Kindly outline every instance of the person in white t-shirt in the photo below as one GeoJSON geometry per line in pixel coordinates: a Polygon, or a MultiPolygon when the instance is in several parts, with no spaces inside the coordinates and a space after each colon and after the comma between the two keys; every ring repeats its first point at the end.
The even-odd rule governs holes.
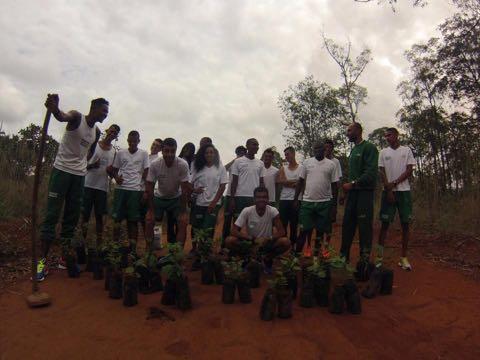
{"type": "Polygon", "coordinates": [[[269,205],[276,207],[276,195],[277,191],[276,186],[276,181],[279,170],[278,168],[272,165],[274,157],[274,152],[270,147],[263,152],[261,160],[263,161],[265,170],[264,171],[264,184],[269,192],[269,205]]]}
{"type": "Polygon", "coordinates": [[[293,206],[296,186],[302,171],[303,166],[297,163],[295,156],[295,150],[291,145],[284,150],[285,160],[286,158],[287,163],[281,167],[277,178],[277,182],[281,187],[279,206],[279,212],[282,223],[286,231],[290,227],[290,234],[289,238],[293,248],[295,246],[297,239],[298,209],[293,206]]]}
{"type": "MultiPolygon", "coordinates": [[[[335,158],[333,154],[334,150],[334,142],[328,138],[325,142],[325,157],[333,161],[335,165],[336,169],[336,176],[335,176],[338,180],[335,190],[337,191],[337,194],[334,194],[334,198],[338,200],[338,190],[340,187],[340,183],[342,176],[342,171],[340,161],[336,158],[335,158]]],[[[326,243],[329,244],[331,240],[333,223],[337,222],[336,221],[337,213],[337,203],[332,200],[331,213],[331,219],[330,226],[326,233],[326,243]]]]}
{"type": "Polygon", "coordinates": [[[228,181],[228,177],[225,167],[221,164],[214,146],[210,144],[201,147],[197,153],[193,164],[192,173],[190,182],[193,189],[193,193],[197,195],[191,212],[191,223],[194,236],[197,230],[208,231],[211,239],[213,238],[218,212],[221,206],[221,199],[228,181]]]}
{"type": "Polygon", "coordinates": [[[264,180],[265,170],[263,162],[260,160],[255,158],[259,148],[259,144],[257,140],[253,138],[247,140],[246,145],[247,151],[246,155],[236,160],[233,164],[231,169],[232,179],[230,190],[231,194],[230,211],[236,217],[246,207],[253,205],[253,191],[259,186],[264,186],[264,180]]]}
{"type": "Polygon", "coordinates": [[[143,193],[143,185],[147,175],[149,167],[148,153],[144,150],[137,148],[140,141],[140,136],[138,132],[134,130],[128,134],[127,140],[128,144],[128,149],[123,149],[118,152],[113,163],[113,172],[116,183],[112,208],[112,217],[114,220],[114,240],[119,242],[120,234],[120,225],[123,220],[127,220],[127,229],[130,251],[135,253],[138,236],[138,223],[141,219],[140,209],[143,193]]]}
{"type": "Polygon", "coordinates": [[[317,232],[316,250],[315,255],[320,249],[319,240],[323,238],[323,234],[327,232],[329,228],[331,219],[331,210],[332,198],[334,203],[337,201],[336,196],[337,192],[336,187],[338,180],[335,165],[332,161],[324,157],[324,143],[316,143],[314,146],[314,157],[309,158],[304,161],[302,170],[295,190],[294,203],[295,208],[299,207],[298,201],[300,193],[303,191],[303,199],[300,208],[299,216],[300,232],[295,249],[297,253],[301,253],[304,245],[305,241],[310,239],[314,227],[317,232]]]}
{"type": "Polygon", "coordinates": [[[159,158],[159,154],[162,149],[162,145],[163,143],[162,139],[158,138],[156,138],[152,143],[150,149],[149,159],[150,163],[159,158]]]}
{"type": "Polygon", "coordinates": [[[386,238],[389,225],[395,218],[396,209],[398,209],[402,230],[402,249],[401,258],[398,264],[401,268],[408,271],[413,269],[407,258],[407,254],[409,237],[409,224],[412,218],[412,201],[409,180],[413,173],[413,169],[416,162],[410,148],[405,146],[400,145],[398,137],[399,134],[397,128],[388,128],[385,133],[385,137],[390,147],[381,150],[379,157],[379,167],[381,176],[384,186],[380,214],[380,219],[382,224],[379,239],[379,244],[377,252],[377,266],[381,266],[383,259],[383,249],[386,238]]]}
{"type": "Polygon", "coordinates": [[[290,248],[290,243],[286,236],[285,230],[280,219],[278,210],[268,204],[269,200],[268,190],[261,185],[254,190],[254,205],[244,208],[236,220],[232,229],[232,235],[226,239],[226,247],[231,250],[238,251],[238,243],[243,240],[250,241],[259,247],[259,253],[264,254],[264,262],[266,272],[271,272],[272,263],[274,257],[286,253],[290,248]]]}
{"type": "Polygon", "coordinates": [[[237,147],[235,150],[236,158],[231,161],[224,166],[229,174],[229,180],[225,194],[223,205],[224,217],[224,223],[223,227],[222,236],[223,241],[221,247],[224,248],[224,243],[226,238],[230,235],[233,216],[233,214],[230,210],[231,194],[230,190],[233,176],[231,172],[231,167],[236,159],[243,157],[246,153],[246,148],[242,145],[237,147]]]}
{"type": "MultiPolygon", "coordinates": [[[[156,138],[152,143],[150,149],[150,153],[148,156],[150,166],[155,160],[159,159],[159,152],[161,151],[163,142],[161,138],[156,138]]],[[[141,205],[140,215],[141,219],[140,221],[142,225],[144,233],[145,235],[145,217],[146,213],[148,210],[148,203],[147,194],[145,190],[145,182],[142,187],[143,195],[141,205]]]]}
{"type": "Polygon", "coordinates": [[[81,227],[84,240],[86,239],[88,230],[88,225],[92,209],[94,210],[96,226],[96,243],[93,249],[96,249],[101,244],[103,237],[103,218],[108,212],[107,200],[110,184],[110,177],[113,176],[112,170],[112,166],[115,155],[115,150],[111,142],[117,139],[121,128],[117,124],[112,124],[106,131],[104,139],[98,142],[93,155],[90,159],[87,166],[87,174],[85,178],[83,203],[82,204],[82,218],[81,227]]]}
{"type": "Polygon", "coordinates": [[[147,176],[146,189],[149,207],[146,216],[146,236],[150,241],[153,237],[153,228],[156,220],[162,221],[164,213],[171,217],[177,225],[176,233],[168,233],[167,238],[169,242],[179,242],[184,246],[186,235],[186,228],[188,224],[187,207],[187,201],[191,192],[189,184],[189,167],[186,161],[176,156],[177,146],[176,140],[172,138],[167,138],[163,140],[162,157],[156,160],[152,163],[147,176]]]}

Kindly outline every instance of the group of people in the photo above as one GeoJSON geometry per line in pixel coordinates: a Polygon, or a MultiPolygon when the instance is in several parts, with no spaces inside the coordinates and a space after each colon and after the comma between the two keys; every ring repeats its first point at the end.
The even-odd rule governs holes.
{"type": "MultiPolygon", "coordinates": [[[[154,139],[149,152],[139,148],[140,134],[135,129],[129,132],[127,138],[128,148],[117,150],[112,143],[122,131],[118,125],[109,126],[103,138],[96,124],[104,121],[108,114],[109,102],[102,98],[92,100],[89,113],[84,115],[76,111],[62,112],[59,108],[59,96],[49,93],[45,105],[58,121],[67,123],[50,177],[46,215],[41,227],[42,257],[38,263],[37,280],[44,280],[48,272],[46,260],[50,245],[56,237],[56,226],[63,210],[60,240],[64,251],[75,248],[79,257],[85,251],[82,242],[77,240],[76,231],[79,220],[83,240],[87,235],[88,223],[93,209],[95,216],[97,244],[102,243],[110,182],[115,181],[111,216],[114,222],[112,239],[119,242],[121,223],[126,222],[128,245],[132,253],[136,251],[139,228],[138,223],[142,225],[148,247],[152,247],[154,225],[166,216],[168,241],[184,244],[190,223],[193,240],[199,230],[213,239],[218,216],[223,206],[222,250],[236,251],[241,241],[250,241],[261,248],[266,271],[271,271],[273,258],[290,251],[301,255],[306,242],[310,243],[313,230],[316,231],[315,251],[319,252],[321,244],[328,244],[332,234],[332,225],[336,220],[338,203],[345,203],[340,254],[349,262],[352,242],[357,228],[360,242],[360,258],[356,269],[368,267],[372,249],[374,206],[374,194],[378,173],[384,186],[380,214],[381,228],[375,262],[380,266],[383,260],[383,250],[388,228],[398,209],[403,231],[402,254],[399,264],[404,270],[412,270],[407,258],[409,226],[412,216],[412,204],[409,181],[415,162],[411,149],[399,144],[398,131],[394,128],[386,129],[385,136],[389,146],[379,153],[375,145],[362,137],[362,126],[358,123],[349,124],[346,134],[353,146],[349,158],[348,177],[343,179],[340,161],[334,157],[334,142],[329,140],[316,142],[312,150],[313,156],[297,164],[295,149],[289,145],[283,152],[285,159],[278,168],[274,166],[275,152],[267,148],[258,160],[259,142],[253,138],[247,139],[246,144],[235,147],[235,159],[224,165],[210,137],[202,137],[197,152],[193,143],[186,143],[177,157],[177,142],[174,138],[154,139]]],[[[196,251],[195,242],[192,242],[192,256],[196,251]]]]}

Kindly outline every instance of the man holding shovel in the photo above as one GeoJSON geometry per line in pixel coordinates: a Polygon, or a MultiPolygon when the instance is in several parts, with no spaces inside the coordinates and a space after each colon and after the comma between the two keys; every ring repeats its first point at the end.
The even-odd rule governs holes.
{"type": "Polygon", "coordinates": [[[59,96],[55,94],[48,94],[45,105],[58,121],[67,123],[66,130],[61,141],[50,177],[46,214],[41,229],[42,257],[37,265],[37,281],[43,281],[48,272],[46,261],[50,246],[56,236],[55,229],[63,208],[63,217],[60,237],[64,255],[71,248],[71,244],[79,218],[83,195],[84,179],[87,172],[87,156],[99,138],[100,132],[96,125],[97,122],[103,122],[108,115],[109,105],[108,101],[102,98],[91,100],[90,112],[86,116],[75,110],[65,113],[59,109],[59,96]]]}

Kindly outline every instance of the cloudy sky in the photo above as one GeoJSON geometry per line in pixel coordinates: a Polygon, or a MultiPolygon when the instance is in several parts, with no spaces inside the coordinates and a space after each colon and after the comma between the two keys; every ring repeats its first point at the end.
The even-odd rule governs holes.
{"type": "MultiPolygon", "coordinates": [[[[211,135],[226,161],[230,158],[234,148],[250,137],[257,137],[262,149],[273,144],[282,147],[284,126],[277,104],[278,96],[291,85],[311,74],[318,80],[336,86],[340,84],[339,70],[322,47],[321,32],[339,42],[351,41],[357,51],[367,45],[372,51],[373,58],[359,82],[369,90],[368,104],[361,110],[361,121],[369,131],[380,126],[395,124],[395,113],[400,105],[395,87],[409,69],[403,54],[411,45],[437,35],[437,25],[454,10],[449,0],[432,0],[426,8],[412,8],[407,0],[401,0],[395,14],[388,5],[362,4],[349,0],[251,0],[93,1],[41,0],[3,0],[0,15],[0,118],[7,133],[13,133],[31,122],[39,124],[43,121],[43,101],[48,92],[60,93],[60,105],[63,110],[77,109],[87,113],[91,98],[104,97],[110,101],[110,115],[100,127],[104,128],[113,122],[122,126],[122,138],[132,129],[140,130],[143,148],[147,148],[155,137],[175,137],[180,145],[188,141],[197,143],[202,136],[211,135]]],[[[65,125],[55,121],[50,126],[50,133],[59,140],[65,125]]]]}

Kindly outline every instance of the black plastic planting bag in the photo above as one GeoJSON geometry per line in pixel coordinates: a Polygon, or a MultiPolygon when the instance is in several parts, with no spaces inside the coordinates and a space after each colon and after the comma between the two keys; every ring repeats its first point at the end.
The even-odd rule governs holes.
{"type": "Polygon", "coordinates": [[[122,298],[122,273],[119,271],[112,271],[110,275],[109,288],[109,297],[114,299],[118,299],[122,298]]]}
{"type": "Polygon", "coordinates": [[[136,271],[139,276],[138,283],[139,288],[139,292],[143,294],[150,294],[152,291],[150,285],[150,280],[151,274],[148,268],[144,266],[136,266],[136,271]]]}
{"type": "Polygon", "coordinates": [[[369,280],[371,274],[374,270],[375,269],[375,265],[369,262],[364,260],[360,260],[357,264],[356,266],[355,279],[360,282],[364,282],[369,280]]]}
{"type": "Polygon", "coordinates": [[[110,280],[112,271],[111,266],[107,265],[104,270],[104,278],[105,280],[104,285],[104,289],[108,291],[110,286],[110,280]]]}
{"type": "Polygon", "coordinates": [[[185,276],[177,280],[176,285],[176,305],[178,309],[182,310],[186,310],[191,309],[192,305],[189,288],[189,285],[188,278],[185,276]]]}
{"type": "Polygon", "coordinates": [[[163,285],[161,275],[159,271],[151,271],[150,274],[150,279],[149,284],[150,290],[152,293],[162,291],[163,289],[163,285]]]}
{"type": "Polygon", "coordinates": [[[335,314],[341,314],[344,312],[345,302],[345,291],[343,287],[344,286],[336,286],[334,289],[329,302],[329,312],[335,314]]]}
{"type": "Polygon", "coordinates": [[[90,258],[91,270],[93,275],[93,279],[96,280],[102,280],[104,277],[103,262],[101,258],[97,256],[96,256],[91,259],[90,258]]]}
{"type": "Polygon", "coordinates": [[[239,279],[236,284],[237,286],[238,293],[240,302],[243,303],[250,303],[252,302],[251,289],[249,284],[248,279],[239,279]]]}
{"type": "Polygon", "coordinates": [[[201,265],[201,283],[205,285],[209,285],[214,283],[215,271],[214,264],[212,261],[208,260],[209,261],[202,262],[201,265]]]}
{"type": "Polygon", "coordinates": [[[292,293],[292,298],[295,299],[297,298],[298,286],[298,284],[296,274],[293,276],[291,276],[287,277],[287,284],[292,293]]]}
{"type": "Polygon", "coordinates": [[[330,280],[326,278],[315,277],[313,281],[314,286],[313,288],[315,300],[318,306],[327,307],[329,303],[330,280]]]}
{"type": "Polygon", "coordinates": [[[128,258],[130,251],[130,247],[123,246],[119,249],[121,256],[120,263],[120,267],[123,268],[129,267],[128,266],[128,258]]]}
{"type": "Polygon", "coordinates": [[[85,271],[88,272],[92,272],[93,270],[93,263],[95,258],[97,258],[97,253],[95,249],[91,248],[89,248],[87,254],[87,259],[85,271]]]}
{"type": "Polygon", "coordinates": [[[262,300],[260,311],[260,318],[265,321],[270,321],[274,319],[276,311],[277,303],[277,299],[275,291],[272,290],[274,289],[267,289],[262,300]]]}
{"type": "Polygon", "coordinates": [[[382,282],[382,270],[377,268],[375,268],[375,270],[371,273],[370,278],[367,284],[367,287],[362,291],[362,295],[366,298],[372,298],[376,296],[379,292],[381,288],[382,282]]]}
{"type": "Polygon", "coordinates": [[[343,287],[345,291],[345,299],[347,307],[347,311],[353,314],[361,314],[361,298],[357,287],[355,283],[352,279],[347,279],[344,284],[343,287]]]}
{"type": "Polygon", "coordinates": [[[300,305],[301,307],[310,308],[315,306],[315,299],[314,295],[313,282],[310,276],[304,276],[304,282],[303,280],[300,296],[300,305]]]}
{"type": "Polygon", "coordinates": [[[73,278],[78,278],[80,273],[78,268],[77,261],[75,256],[71,254],[67,254],[66,257],[66,264],[68,277],[73,278]]]}
{"type": "Polygon", "coordinates": [[[223,283],[222,296],[222,302],[225,304],[230,304],[234,303],[235,295],[236,285],[234,281],[229,279],[225,279],[223,283]]]}
{"type": "Polygon", "coordinates": [[[135,305],[138,304],[138,281],[135,275],[133,274],[131,275],[124,275],[123,284],[123,305],[127,307],[130,307],[135,305]]]}
{"type": "Polygon", "coordinates": [[[277,298],[278,310],[278,317],[284,319],[291,318],[292,316],[292,302],[293,302],[291,290],[287,287],[278,290],[277,298]]]}
{"type": "Polygon", "coordinates": [[[164,291],[163,292],[161,302],[164,305],[173,305],[175,304],[176,294],[176,284],[173,280],[167,279],[165,283],[164,291]]]}
{"type": "Polygon", "coordinates": [[[391,295],[393,291],[393,286],[394,274],[393,270],[384,268],[382,270],[382,281],[381,285],[380,294],[385,295],[391,295]]]}
{"type": "Polygon", "coordinates": [[[260,277],[262,269],[262,265],[258,262],[256,261],[250,261],[247,266],[246,269],[248,273],[249,281],[250,288],[258,288],[260,285],[260,277]]]}

